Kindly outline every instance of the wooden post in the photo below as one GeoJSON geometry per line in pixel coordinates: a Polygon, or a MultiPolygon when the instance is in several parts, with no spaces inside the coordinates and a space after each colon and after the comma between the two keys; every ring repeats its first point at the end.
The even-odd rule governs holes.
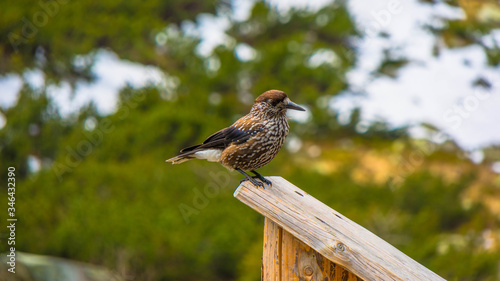
{"type": "Polygon", "coordinates": [[[268,177],[273,182],[273,187],[257,188],[248,182],[242,183],[235,192],[234,196],[266,217],[265,224],[262,281],[283,281],[294,280],[327,281],[342,280],[353,281],[358,279],[373,280],[443,281],[445,280],[404,254],[380,238],[324,204],[284,179],[280,177],[268,177]]]}
{"type": "Polygon", "coordinates": [[[316,280],[345,281],[357,281],[362,279],[340,266],[332,262],[316,251],[292,235],[277,224],[268,218],[265,218],[263,255],[262,272],[262,280],[269,281],[278,281],[282,280],[297,281],[312,281],[316,280]]]}

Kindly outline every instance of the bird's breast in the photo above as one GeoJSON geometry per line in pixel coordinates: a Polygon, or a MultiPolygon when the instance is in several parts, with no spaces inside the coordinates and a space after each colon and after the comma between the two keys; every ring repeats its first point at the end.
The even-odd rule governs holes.
{"type": "Polygon", "coordinates": [[[261,130],[244,143],[234,143],[229,146],[222,152],[221,159],[221,163],[225,166],[233,169],[238,168],[245,170],[252,170],[257,169],[269,163],[274,158],[281,148],[288,133],[289,129],[288,122],[284,119],[278,120],[267,120],[261,123],[261,130]]]}

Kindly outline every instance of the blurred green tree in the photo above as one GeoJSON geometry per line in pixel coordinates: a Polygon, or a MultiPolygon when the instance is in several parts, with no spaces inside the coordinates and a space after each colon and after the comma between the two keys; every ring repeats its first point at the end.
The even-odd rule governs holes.
{"type": "MultiPolygon", "coordinates": [[[[328,106],[329,98],[350,88],[345,75],[355,65],[358,53],[351,42],[364,36],[356,27],[344,1],[338,1],[317,11],[292,10],[283,14],[264,2],[255,2],[248,20],[232,21],[228,32],[229,40],[205,57],[198,53],[199,39],[185,33],[181,26],[203,13],[223,14],[228,4],[224,2],[160,1],[105,2],[85,1],[76,3],[53,0],[32,5],[25,1],[5,4],[5,17],[0,18],[1,46],[0,74],[22,73],[35,67],[45,73],[45,86],[36,90],[25,84],[14,107],[1,110],[7,121],[0,131],[0,170],[14,165],[18,172],[17,209],[22,222],[18,234],[18,250],[63,257],[104,265],[128,279],[141,280],[259,280],[263,218],[232,198],[231,193],[240,177],[212,164],[197,162],[176,166],[165,166],[164,160],[183,147],[201,141],[215,130],[225,127],[248,110],[255,94],[277,86],[301,104],[308,105],[312,117],[292,127],[293,137],[300,136],[301,150],[296,153],[284,150],[262,173],[283,176],[342,213],[373,231],[448,280],[498,280],[500,254],[499,215],[494,211],[498,202],[489,198],[500,198],[498,177],[489,171],[487,165],[474,165],[464,158],[464,153],[450,142],[439,145],[425,141],[432,149],[417,162],[412,161],[412,153],[421,151],[422,144],[407,137],[406,128],[392,128],[383,122],[373,123],[363,134],[355,131],[360,119],[360,110],[353,112],[347,124],[338,121],[339,115],[328,106]],[[95,53],[103,47],[116,52],[120,58],[158,66],[176,86],[168,88],[151,85],[143,88],[123,87],[116,113],[102,117],[92,104],[65,118],[61,117],[47,93],[47,87],[61,82],[91,81],[95,53]],[[84,55],[89,61],[83,68],[75,64],[75,58],[84,55]],[[159,31],[168,35],[164,45],[155,42],[159,31]],[[398,175],[401,181],[395,183],[391,180],[398,175]],[[34,163],[41,162],[39,171],[34,163]]],[[[495,27],[492,22],[467,24],[451,20],[449,25],[435,31],[436,40],[445,37],[487,33],[495,27]]],[[[387,55],[375,75],[395,76],[407,61],[391,61],[387,55]]],[[[495,66],[498,48],[485,46],[491,64],[495,66]]],[[[434,1],[424,1],[424,5],[433,5],[434,1]]],[[[461,5],[450,0],[448,5],[461,5]]]]}

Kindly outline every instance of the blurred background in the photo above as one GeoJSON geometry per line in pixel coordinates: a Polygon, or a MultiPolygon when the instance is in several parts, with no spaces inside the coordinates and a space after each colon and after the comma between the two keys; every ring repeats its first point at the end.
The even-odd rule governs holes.
{"type": "MultiPolygon", "coordinates": [[[[16,249],[19,253],[18,266],[28,280],[260,280],[263,217],[231,196],[242,177],[215,164],[196,160],[175,167],[163,162],[184,147],[203,141],[209,134],[227,126],[248,112],[254,98],[267,89],[280,89],[309,111],[290,115],[291,132],[283,151],[260,173],[281,176],[374,233],[448,280],[500,280],[500,6],[497,0],[354,0],[348,1],[250,0],[218,1],[168,0],[124,1],[2,0],[0,23],[0,176],[2,187],[7,187],[7,167],[16,167],[16,249]],[[67,266],[70,261],[91,271],[86,279],[67,270],[63,273],[54,265],[67,266]]],[[[7,216],[7,188],[1,188],[2,222],[7,216]]],[[[8,233],[2,228],[0,251],[6,252],[8,233]]]]}

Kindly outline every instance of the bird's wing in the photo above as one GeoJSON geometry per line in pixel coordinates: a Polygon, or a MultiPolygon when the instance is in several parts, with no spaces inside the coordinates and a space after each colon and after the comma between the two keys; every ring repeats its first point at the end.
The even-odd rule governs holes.
{"type": "Polygon", "coordinates": [[[201,149],[210,149],[208,148],[224,149],[228,146],[233,143],[243,143],[249,140],[251,136],[263,130],[263,126],[257,126],[255,125],[250,128],[241,127],[236,127],[233,125],[217,132],[208,137],[203,143],[204,144],[197,145],[182,149],[181,152],[182,153],[188,152],[201,149]]]}

